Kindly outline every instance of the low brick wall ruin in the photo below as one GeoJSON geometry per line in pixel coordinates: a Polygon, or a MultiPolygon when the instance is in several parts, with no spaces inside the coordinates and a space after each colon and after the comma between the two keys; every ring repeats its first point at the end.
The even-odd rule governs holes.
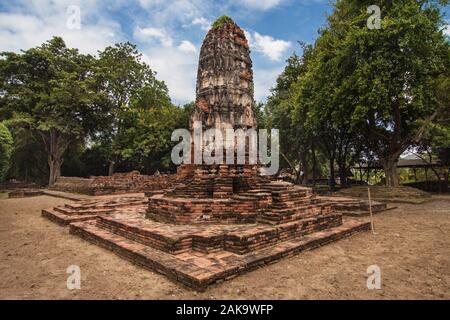
{"type": "Polygon", "coordinates": [[[77,193],[91,195],[122,194],[125,193],[136,193],[153,190],[158,190],[170,187],[175,179],[175,175],[142,175],[136,171],[126,173],[117,173],[111,176],[95,176],[87,178],[73,177],[59,177],[54,185],[54,186],[49,189],[60,191],[77,193]]]}

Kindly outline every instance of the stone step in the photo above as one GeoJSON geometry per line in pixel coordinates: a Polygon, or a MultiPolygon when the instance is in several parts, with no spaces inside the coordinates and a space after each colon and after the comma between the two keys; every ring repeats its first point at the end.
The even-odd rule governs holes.
{"type": "Polygon", "coordinates": [[[103,213],[104,214],[112,212],[114,209],[93,208],[89,209],[73,209],[66,206],[58,206],[54,208],[55,209],[53,210],[66,215],[90,215],[99,214],[103,213]]]}
{"type": "Polygon", "coordinates": [[[66,204],[65,207],[72,210],[85,210],[102,209],[108,210],[118,208],[143,205],[147,203],[147,198],[143,197],[133,198],[124,197],[126,198],[120,198],[109,200],[101,200],[91,201],[93,200],[87,201],[83,201],[78,203],[66,204]]]}
{"type": "Polygon", "coordinates": [[[284,241],[300,238],[311,233],[338,226],[342,224],[342,216],[338,214],[325,216],[316,216],[273,226],[259,231],[235,234],[233,235],[228,234],[225,239],[225,245],[224,249],[239,254],[245,254],[260,249],[265,248],[284,241]]]}
{"type": "Polygon", "coordinates": [[[68,225],[73,222],[77,222],[81,221],[92,220],[96,218],[98,216],[94,215],[67,215],[59,212],[53,209],[43,209],[41,213],[43,217],[44,217],[56,223],[65,226],[63,225],[68,225]]]}
{"type": "Polygon", "coordinates": [[[203,226],[199,227],[189,226],[166,225],[136,216],[132,218],[125,216],[99,216],[96,221],[96,226],[118,235],[148,246],[173,254],[180,253],[191,250],[208,253],[220,250],[230,251],[239,254],[243,254],[278,243],[328,228],[337,226],[342,223],[342,215],[338,214],[308,217],[282,224],[270,225],[263,225],[253,224],[234,227],[219,225],[203,226]]]}
{"type": "Polygon", "coordinates": [[[277,202],[273,202],[271,206],[271,208],[275,209],[294,208],[307,205],[316,205],[317,203],[316,199],[308,198],[304,198],[304,199],[293,201],[277,202]]]}
{"type": "Polygon", "coordinates": [[[158,230],[158,228],[154,228],[154,230],[142,228],[140,226],[134,225],[123,220],[119,220],[109,217],[99,217],[96,222],[96,226],[100,228],[105,229],[113,233],[134,241],[172,254],[184,252],[192,249],[192,236],[178,237],[174,238],[164,234],[164,230],[158,230]]]}

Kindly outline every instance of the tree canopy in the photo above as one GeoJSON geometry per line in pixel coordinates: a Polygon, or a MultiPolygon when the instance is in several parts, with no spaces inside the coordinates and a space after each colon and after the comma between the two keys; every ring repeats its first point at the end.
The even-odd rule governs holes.
{"type": "MultiPolygon", "coordinates": [[[[82,153],[89,153],[91,149],[102,152],[101,156],[109,162],[109,174],[114,171],[115,165],[127,162],[126,166],[136,169],[146,168],[146,173],[158,169],[158,165],[149,165],[154,159],[161,160],[159,166],[168,169],[167,156],[170,145],[170,133],[181,119],[184,110],[171,104],[166,85],[155,78],[155,73],[143,61],[135,46],[129,43],[122,43],[106,48],[96,57],[79,53],[77,49],[67,48],[62,38],[56,37],[39,46],[18,53],[8,52],[1,53],[0,68],[0,119],[6,119],[8,124],[12,128],[18,147],[14,158],[20,162],[14,166],[14,175],[27,177],[32,171],[49,175],[48,182],[51,186],[60,175],[67,152],[77,150],[82,153]],[[29,160],[30,151],[36,157],[43,148],[47,158],[48,169],[35,164],[33,168],[24,167],[19,163],[29,160]]],[[[87,169],[91,164],[79,164],[80,174],[88,174],[87,169]]],[[[82,158],[93,160],[88,155],[76,157],[80,162],[82,158]]]]}
{"type": "Polygon", "coordinates": [[[307,141],[317,142],[321,152],[329,162],[329,175],[333,180],[336,161],[341,182],[345,182],[350,165],[363,156],[374,155],[384,167],[387,185],[398,186],[397,162],[401,154],[410,147],[417,144],[432,127],[436,127],[438,116],[448,111],[448,100],[444,93],[448,88],[449,52],[449,43],[442,31],[444,25],[439,6],[447,1],[419,1],[411,0],[378,2],[382,15],[379,29],[367,28],[369,1],[343,0],[336,2],[334,12],[329,16],[327,26],[320,30],[320,34],[313,47],[304,48],[302,58],[294,55],[287,61],[288,65],[278,79],[274,90],[266,106],[272,122],[279,123],[278,117],[285,117],[291,131],[282,136],[286,143],[282,150],[293,159],[298,151],[302,155],[299,162],[306,166],[308,161],[301,161],[312,149],[307,141]],[[300,150],[297,146],[307,146],[307,150],[300,150]],[[288,74],[293,75],[294,80],[289,80],[288,74]],[[296,63],[305,60],[309,63],[296,63]]]}

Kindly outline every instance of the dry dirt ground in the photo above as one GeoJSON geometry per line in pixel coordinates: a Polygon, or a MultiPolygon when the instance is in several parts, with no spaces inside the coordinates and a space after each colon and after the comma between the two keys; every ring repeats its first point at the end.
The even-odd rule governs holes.
{"type": "Polygon", "coordinates": [[[399,204],[397,209],[378,214],[374,218],[377,235],[366,232],[312,251],[303,253],[214,286],[201,293],[180,286],[171,282],[163,276],[135,266],[110,252],[69,234],[67,228],[60,227],[41,217],[41,209],[62,204],[69,201],[45,196],[17,200],[0,198],[0,299],[7,299],[450,299],[450,197],[440,197],[428,203],[419,205],[399,204]],[[66,270],[69,265],[78,265],[81,269],[81,290],[71,290],[66,288],[66,270]],[[369,265],[378,265],[381,269],[381,290],[368,290],[366,284],[367,276],[366,271],[369,265]]]}

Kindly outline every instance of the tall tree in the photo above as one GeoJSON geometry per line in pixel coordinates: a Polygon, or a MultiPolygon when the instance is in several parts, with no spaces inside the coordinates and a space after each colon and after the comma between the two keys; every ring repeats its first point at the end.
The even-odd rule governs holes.
{"type": "Polygon", "coordinates": [[[170,157],[171,149],[174,144],[171,140],[171,135],[174,129],[179,127],[183,127],[184,118],[183,109],[182,109],[171,104],[166,86],[161,82],[157,82],[158,86],[146,86],[138,90],[135,95],[131,100],[129,110],[123,114],[121,131],[116,136],[116,147],[121,159],[129,163],[134,163],[134,168],[143,171],[148,174],[160,169],[166,170],[170,169],[172,163],[170,157]]]}
{"type": "Polygon", "coordinates": [[[98,64],[101,72],[100,77],[104,91],[106,92],[108,105],[112,107],[109,115],[109,125],[103,132],[101,136],[104,145],[108,146],[109,162],[109,175],[114,173],[116,163],[121,159],[122,152],[119,139],[121,139],[126,129],[126,122],[130,115],[131,105],[132,99],[144,91],[153,99],[152,103],[158,103],[167,98],[167,89],[164,83],[155,79],[155,73],[151,70],[149,66],[142,61],[142,56],[133,44],[126,42],[107,47],[99,53],[99,59],[98,64]]]}
{"type": "Polygon", "coordinates": [[[284,160],[297,175],[297,180],[300,180],[300,172],[303,171],[304,175],[303,183],[308,183],[308,174],[310,170],[308,163],[312,141],[310,132],[305,121],[305,113],[296,112],[297,98],[297,88],[293,86],[298,80],[307,70],[308,62],[312,54],[312,46],[300,43],[303,52],[301,57],[295,54],[288,58],[286,67],[277,79],[276,84],[272,90],[265,107],[265,126],[268,128],[275,128],[280,130],[280,151],[284,160]],[[297,164],[300,165],[300,169],[296,168],[297,164]]]}
{"type": "Polygon", "coordinates": [[[49,169],[49,177],[48,182],[51,187],[60,175],[65,152],[70,143],[78,139],[82,139],[88,134],[94,132],[106,113],[105,104],[100,103],[102,94],[98,89],[93,68],[93,56],[80,54],[77,49],[67,48],[62,38],[55,37],[40,46],[26,50],[21,53],[3,52],[0,62],[1,86],[2,95],[0,111],[13,115],[9,123],[22,126],[28,130],[36,137],[41,139],[46,150],[49,169]]]}
{"type": "Polygon", "coordinates": [[[347,69],[346,65],[352,61],[341,60],[337,53],[342,37],[342,33],[338,26],[321,30],[320,35],[315,45],[308,69],[297,81],[296,88],[298,99],[297,110],[302,113],[306,113],[305,118],[318,148],[325,154],[328,161],[329,175],[329,181],[332,188],[335,183],[335,168],[337,163],[341,186],[345,187],[347,183],[347,177],[350,167],[359,156],[361,149],[361,140],[356,128],[352,122],[352,108],[347,89],[343,86],[341,81],[344,77],[347,69]]]}
{"type": "Polygon", "coordinates": [[[367,24],[367,7],[373,3],[369,1],[343,0],[336,3],[335,13],[330,20],[330,31],[339,30],[342,39],[334,51],[338,60],[342,63],[340,70],[341,83],[338,88],[347,96],[348,108],[353,109],[352,120],[358,126],[383,166],[388,186],[398,186],[397,164],[400,155],[413,144],[421,140],[426,129],[436,118],[441,110],[434,88],[435,81],[449,66],[449,43],[443,34],[443,21],[438,3],[447,5],[448,1],[407,0],[397,1],[378,1],[382,16],[380,29],[368,29],[367,24]]]}
{"type": "Polygon", "coordinates": [[[450,171],[450,107],[449,109],[450,103],[449,95],[450,89],[450,69],[445,74],[435,80],[435,93],[438,98],[438,102],[441,106],[440,111],[435,120],[426,129],[420,142],[411,148],[417,156],[429,164],[431,169],[436,176],[439,182],[439,191],[444,192],[448,191],[448,186],[450,171]],[[436,160],[440,166],[434,166],[436,160]]]}

